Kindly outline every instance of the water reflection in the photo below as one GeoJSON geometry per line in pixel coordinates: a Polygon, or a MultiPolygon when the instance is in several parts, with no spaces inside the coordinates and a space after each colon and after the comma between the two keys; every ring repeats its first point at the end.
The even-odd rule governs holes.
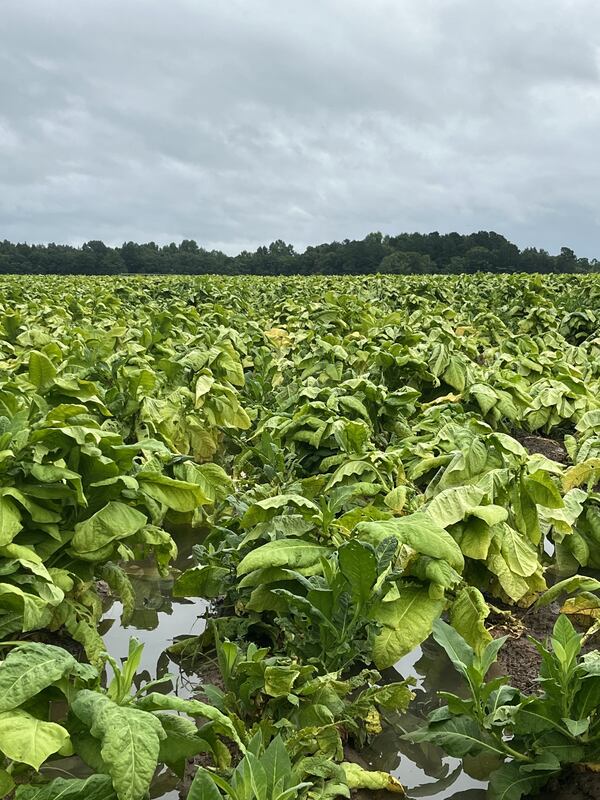
{"type": "Polygon", "coordinates": [[[429,640],[404,658],[384,678],[391,680],[397,679],[397,672],[405,678],[411,675],[417,677],[417,683],[414,689],[416,696],[407,714],[390,716],[384,732],[375,738],[368,749],[361,754],[372,768],[389,771],[404,784],[409,798],[434,798],[438,800],[485,800],[487,781],[480,779],[488,773],[488,766],[475,759],[462,765],[460,760],[447,757],[441,749],[429,743],[413,744],[401,738],[403,734],[422,725],[424,717],[439,704],[437,691],[449,691],[461,694],[464,688],[442,649],[433,640],[429,640]]]}
{"type": "MultiPolygon", "coordinates": [[[[465,760],[465,764],[446,756],[440,748],[427,743],[416,745],[401,739],[403,734],[421,725],[425,716],[438,704],[437,691],[444,690],[460,694],[463,688],[446,655],[433,641],[429,640],[399,662],[395,668],[386,672],[384,679],[392,681],[411,675],[417,677],[416,698],[407,714],[388,717],[384,732],[375,738],[370,746],[360,754],[369,767],[392,772],[407,788],[408,798],[433,798],[437,800],[485,800],[489,766],[481,759],[465,760]]],[[[126,627],[120,623],[122,607],[119,601],[107,601],[101,629],[108,651],[118,659],[127,657],[130,636],[134,636],[145,645],[137,683],[155,679],[169,672],[175,677],[174,690],[182,696],[189,696],[196,687],[199,677],[186,674],[169,656],[167,649],[176,637],[201,633],[205,626],[204,614],[208,606],[206,601],[172,598],[173,576],[161,577],[150,559],[124,565],[135,591],[135,610],[126,627]]],[[[177,536],[180,553],[175,567],[182,570],[191,565],[191,546],[199,540],[196,532],[188,531],[177,536]]],[[[166,774],[152,784],[152,799],[176,800],[178,794],[173,787],[173,776],[166,774]]]]}
{"type": "MultiPolygon", "coordinates": [[[[99,627],[108,651],[117,659],[126,659],[131,636],[145,644],[136,682],[137,688],[142,683],[162,677],[169,672],[175,677],[173,689],[182,696],[189,696],[196,686],[169,656],[167,650],[175,638],[182,635],[199,635],[205,627],[204,615],[209,605],[206,601],[198,599],[174,598],[172,594],[174,574],[164,577],[159,574],[153,559],[125,563],[123,567],[127,573],[135,593],[135,608],[126,625],[121,624],[122,605],[118,600],[106,599],[103,619],[99,627]]],[[[184,570],[191,565],[191,548],[198,540],[198,534],[192,529],[186,529],[177,536],[179,554],[174,566],[175,570],[184,570]]],[[[165,684],[162,691],[169,691],[169,684],[165,684]]]]}

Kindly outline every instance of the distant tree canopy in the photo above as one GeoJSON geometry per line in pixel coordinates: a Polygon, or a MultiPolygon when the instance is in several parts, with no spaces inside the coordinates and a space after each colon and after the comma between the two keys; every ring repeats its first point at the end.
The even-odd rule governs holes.
{"type": "Polygon", "coordinates": [[[152,242],[141,244],[127,242],[119,247],[109,247],[100,241],[88,241],[81,248],[51,243],[44,245],[14,244],[6,240],[0,243],[0,274],[78,274],[87,275],[110,274],[244,274],[267,275],[296,274],[331,274],[350,275],[375,273],[390,274],[452,274],[481,272],[504,273],[520,272],[533,273],[584,273],[600,271],[600,261],[577,257],[571,249],[563,247],[559,255],[551,255],[543,249],[529,248],[521,250],[504,237],[494,232],[481,231],[470,235],[429,233],[404,233],[393,237],[372,232],[362,240],[346,240],[318,245],[299,253],[290,245],[278,240],[253,252],[244,251],[234,257],[215,250],[205,250],[192,240],[160,246],[152,242]]]}

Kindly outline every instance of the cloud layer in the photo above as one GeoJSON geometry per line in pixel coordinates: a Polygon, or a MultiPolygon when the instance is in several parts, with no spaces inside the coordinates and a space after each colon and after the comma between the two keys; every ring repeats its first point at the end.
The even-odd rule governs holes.
{"type": "Polygon", "coordinates": [[[522,245],[536,245],[554,251],[566,244],[582,255],[600,257],[600,5],[594,0],[366,0],[229,0],[219,3],[200,0],[3,0],[0,34],[0,239],[78,243],[95,238],[113,244],[128,240],[163,242],[188,238],[231,253],[282,237],[299,247],[333,239],[360,238],[368,232],[497,230],[522,245]]]}

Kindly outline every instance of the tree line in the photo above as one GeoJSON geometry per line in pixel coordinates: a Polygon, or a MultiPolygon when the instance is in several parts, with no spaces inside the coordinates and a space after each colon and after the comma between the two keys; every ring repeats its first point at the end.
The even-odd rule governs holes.
{"type": "Polygon", "coordinates": [[[599,271],[600,263],[595,259],[578,258],[570,248],[563,247],[558,255],[552,255],[543,249],[531,248],[520,249],[503,236],[494,232],[482,231],[474,234],[405,233],[394,236],[371,233],[361,240],[344,240],[307,247],[303,252],[295,252],[293,245],[278,240],[253,252],[244,251],[232,257],[216,250],[205,250],[192,239],[160,246],[152,242],[140,244],[129,242],[112,248],[99,241],[90,241],[79,247],[51,243],[46,245],[13,243],[6,240],[0,243],[0,274],[74,274],[91,275],[114,274],[225,274],[276,275],[297,274],[354,275],[378,273],[387,274],[455,274],[480,272],[503,273],[585,273],[599,271]]]}

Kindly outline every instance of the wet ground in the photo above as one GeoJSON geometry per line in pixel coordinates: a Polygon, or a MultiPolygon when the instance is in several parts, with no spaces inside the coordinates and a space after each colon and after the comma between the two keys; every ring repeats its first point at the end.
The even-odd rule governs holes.
{"type": "MultiPolygon", "coordinates": [[[[428,713],[438,704],[437,692],[441,690],[461,693],[461,684],[445,653],[430,639],[384,674],[384,679],[390,681],[411,675],[417,678],[416,697],[406,715],[389,717],[383,733],[376,737],[369,747],[354,755],[366,766],[391,772],[406,787],[408,798],[430,798],[434,800],[486,800],[487,774],[496,766],[483,758],[459,760],[447,757],[440,749],[430,744],[415,745],[401,739],[404,733],[419,726],[428,713]]],[[[130,636],[134,636],[145,645],[139,678],[143,681],[152,680],[169,672],[174,678],[174,690],[181,696],[191,696],[197,685],[199,676],[188,674],[169,656],[168,649],[175,639],[201,633],[205,625],[204,615],[209,605],[203,600],[172,598],[173,576],[160,577],[152,561],[129,562],[126,568],[136,593],[136,608],[127,626],[121,624],[121,604],[108,596],[105,601],[105,613],[100,629],[110,653],[118,659],[127,657],[130,636]]],[[[508,642],[497,672],[513,676],[515,684],[528,691],[534,688],[532,678],[537,672],[537,652],[527,639],[526,633],[545,639],[556,617],[556,609],[552,608],[536,616],[523,612],[523,628],[513,626],[510,632],[513,638],[508,642]]],[[[558,782],[552,788],[552,796],[559,800],[600,800],[599,783],[587,776],[573,776],[566,782],[558,782]]],[[[156,779],[151,796],[157,800],[180,800],[176,777],[165,773],[156,779]]],[[[191,532],[178,538],[180,553],[174,568],[183,570],[191,565],[191,546],[198,539],[191,532]]],[[[60,765],[62,769],[79,774],[80,766],[66,758],[60,765]]],[[[497,636],[505,633],[499,618],[497,636]]]]}
{"type": "MultiPolygon", "coordinates": [[[[436,694],[439,689],[459,691],[459,684],[445,654],[432,642],[427,642],[396,665],[385,677],[392,680],[412,675],[417,677],[416,698],[409,713],[388,721],[387,727],[360,756],[367,766],[392,772],[407,789],[409,798],[434,798],[438,800],[485,800],[487,764],[468,764],[463,768],[459,760],[449,758],[438,748],[431,745],[413,745],[400,739],[403,733],[419,725],[424,717],[438,703],[436,694]]],[[[100,630],[110,653],[118,659],[126,657],[130,637],[134,636],[145,645],[141,666],[140,679],[151,680],[168,673],[174,675],[174,690],[183,697],[193,693],[198,680],[197,675],[188,675],[169,656],[167,649],[177,637],[198,634],[204,629],[205,621],[202,616],[208,607],[206,601],[172,598],[173,577],[161,578],[151,560],[129,563],[126,568],[136,592],[136,609],[127,626],[120,625],[121,604],[108,598],[105,602],[105,614],[100,630]]],[[[179,800],[176,781],[165,776],[154,787],[152,797],[161,800],[179,800]]],[[[192,539],[179,541],[180,554],[175,568],[184,569],[190,564],[192,539]]]]}

